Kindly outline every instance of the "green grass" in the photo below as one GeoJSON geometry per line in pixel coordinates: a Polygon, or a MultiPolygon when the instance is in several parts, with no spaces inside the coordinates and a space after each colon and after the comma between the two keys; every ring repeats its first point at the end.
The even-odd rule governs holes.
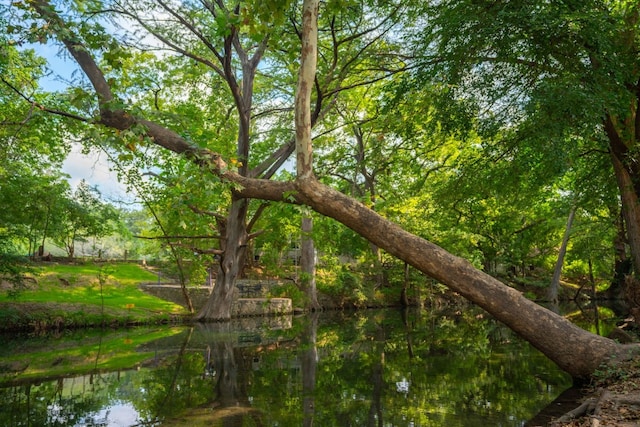
{"type": "Polygon", "coordinates": [[[115,280],[123,284],[137,284],[141,282],[148,282],[157,280],[157,275],[135,264],[116,263],[114,264],[103,264],[88,263],[84,264],[55,264],[38,266],[35,270],[39,279],[48,282],[53,282],[57,281],[61,278],[68,280],[71,284],[78,280],[90,278],[97,280],[102,275],[107,275],[109,279],[115,280]]]}
{"type": "Polygon", "coordinates": [[[6,292],[0,293],[0,324],[0,329],[6,329],[15,323],[22,323],[22,329],[45,329],[52,324],[77,327],[110,324],[148,323],[151,319],[160,320],[172,316],[188,314],[184,308],[174,303],[160,299],[145,293],[138,288],[139,283],[157,280],[157,275],[134,264],[100,264],[88,263],[75,265],[71,264],[55,264],[38,266],[34,271],[33,277],[36,281],[14,296],[6,292]]]}

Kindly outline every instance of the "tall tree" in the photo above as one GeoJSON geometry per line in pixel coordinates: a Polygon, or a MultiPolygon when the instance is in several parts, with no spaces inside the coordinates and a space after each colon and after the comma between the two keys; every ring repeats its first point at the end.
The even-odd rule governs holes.
{"type": "Polygon", "coordinates": [[[558,304],[558,293],[560,282],[560,280],[568,245],[575,216],[576,211],[576,207],[573,205],[569,213],[565,230],[559,250],[557,260],[548,294],[548,300],[554,303],[558,304]]]}
{"type": "Polygon", "coordinates": [[[53,240],[68,253],[69,260],[74,258],[76,242],[85,240],[90,237],[100,238],[106,236],[115,229],[115,222],[118,218],[116,209],[111,205],[102,201],[98,190],[89,186],[83,179],[78,185],[74,193],[64,201],[61,216],[55,219],[58,224],[58,230],[53,240]]]}
{"type": "MultiPolygon", "coordinates": [[[[603,358],[629,350],[608,339],[592,335],[549,311],[524,298],[521,294],[474,268],[469,263],[446,252],[436,245],[408,233],[361,204],[319,183],[311,173],[311,153],[310,125],[305,119],[308,113],[296,112],[296,130],[298,151],[298,177],[294,184],[299,193],[299,199],[319,212],[333,217],[356,231],[374,243],[449,286],[485,309],[533,344],[571,374],[577,377],[590,374],[596,368],[591,361],[596,360],[599,366],[603,358]],[[557,350],[561,342],[582,355],[578,357],[568,357],[565,350],[557,350]]],[[[317,29],[313,19],[318,7],[317,0],[304,0],[303,15],[307,28],[303,30],[300,79],[305,79],[310,70],[304,69],[314,63],[316,52],[314,42],[305,40],[305,36],[313,35],[317,29]]],[[[299,91],[306,88],[304,82],[299,84],[299,91]]],[[[303,104],[304,94],[298,98],[303,104]]]]}
{"type": "Polygon", "coordinates": [[[0,226],[7,229],[10,235],[18,240],[27,244],[27,252],[34,256],[42,256],[46,250],[46,241],[60,233],[60,225],[58,221],[65,216],[65,210],[69,197],[70,187],[66,179],[58,175],[30,174],[8,175],[0,187],[0,203],[7,208],[0,217],[0,226]]]}
{"type": "MultiPolygon", "coordinates": [[[[297,178],[302,180],[314,178],[313,166],[312,131],[311,101],[317,68],[318,35],[317,24],[310,26],[309,21],[317,23],[318,17],[318,2],[304,2],[302,13],[302,21],[301,44],[302,50],[310,53],[301,57],[301,61],[298,78],[298,83],[295,96],[295,129],[296,163],[297,178]]],[[[312,308],[316,310],[319,306],[315,290],[315,251],[311,234],[313,227],[312,217],[303,214],[301,229],[303,233],[301,245],[302,255],[302,285],[310,299],[312,308]]]]}

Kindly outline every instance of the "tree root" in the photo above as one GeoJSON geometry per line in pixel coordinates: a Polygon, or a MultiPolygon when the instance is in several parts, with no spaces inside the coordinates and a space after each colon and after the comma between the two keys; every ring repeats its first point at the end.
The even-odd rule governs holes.
{"type": "Polygon", "coordinates": [[[551,423],[550,426],[559,426],[588,414],[598,415],[601,410],[603,402],[610,397],[610,393],[606,389],[601,389],[599,392],[599,397],[592,397],[587,399],[578,407],[566,413],[551,423]]]}
{"type": "Polygon", "coordinates": [[[614,406],[616,413],[619,405],[624,405],[640,407],[640,397],[633,397],[615,394],[605,389],[598,390],[599,396],[595,396],[587,399],[578,407],[566,413],[551,423],[550,426],[555,427],[563,425],[583,416],[591,415],[589,426],[593,427],[599,427],[601,424],[600,416],[603,411],[603,405],[614,406]]]}

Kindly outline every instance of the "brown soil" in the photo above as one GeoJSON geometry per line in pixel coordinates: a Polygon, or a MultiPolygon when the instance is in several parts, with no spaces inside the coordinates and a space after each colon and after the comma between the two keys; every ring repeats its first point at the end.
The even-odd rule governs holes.
{"type": "Polygon", "coordinates": [[[585,391],[587,395],[572,412],[558,418],[548,425],[554,427],[619,427],[640,426],[640,363],[636,360],[619,365],[604,372],[596,373],[594,381],[585,391]]]}

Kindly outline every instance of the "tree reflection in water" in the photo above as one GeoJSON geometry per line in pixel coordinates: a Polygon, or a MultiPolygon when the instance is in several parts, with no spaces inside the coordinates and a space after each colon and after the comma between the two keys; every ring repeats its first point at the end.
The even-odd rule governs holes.
{"type": "MultiPolygon", "coordinates": [[[[459,312],[447,313],[372,311],[353,313],[316,313],[295,319],[287,318],[246,319],[223,323],[203,324],[158,338],[159,331],[147,342],[137,337],[134,354],[141,360],[136,369],[107,372],[101,369],[106,360],[88,362],[87,371],[80,375],[80,364],[66,375],[53,378],[45,371],[35,374],[36,353],[0,354],[1,397],[0,426],[79,426],[90,425],[185,426],[407,426],[482,426],[489,425],[520,426],[570,385],[570,379],[543,356],[495,321],[485,318],[482,312],[470,308],[459,312]],[[122,408],[136,411],[136,419],[127,424],[114,422],[122,408]]],[[[71,349],[69,341],[48,341],[45,350],[57,355],[58,366],[69,363],[64,349],[71,349]]],[[[110,338],[105,337],[96,352],[111,358],[127,358],[109,346],[110,338]]],[[[29,346],[24,342],[13,348],[29,346]]]]}

